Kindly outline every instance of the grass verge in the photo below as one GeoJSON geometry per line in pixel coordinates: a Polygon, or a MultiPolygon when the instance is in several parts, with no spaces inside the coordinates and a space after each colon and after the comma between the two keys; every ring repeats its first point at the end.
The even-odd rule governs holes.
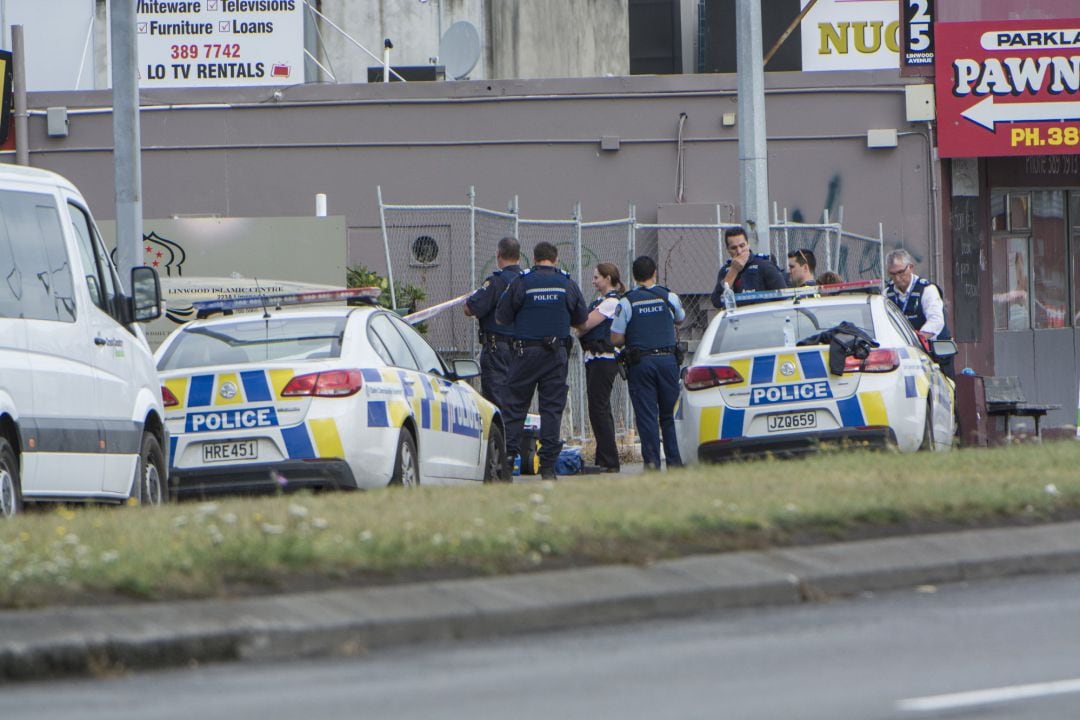
{"type": "Polygon", "coordinates": [[[849,539],[932,530],[1039,522],[1080,516],[1080,443],[1064,443],[908,456],[894,454],[828,453],[798,461],[761,461],[631,477],[590,476],[547,483],[452,487],[229,499],[211,503],[181,503],[158,508],[62,507],[27,513],[0,525],[0,607],[206,597],[514,572],[597,563],[640,563],[686,554],[849,539]]]}

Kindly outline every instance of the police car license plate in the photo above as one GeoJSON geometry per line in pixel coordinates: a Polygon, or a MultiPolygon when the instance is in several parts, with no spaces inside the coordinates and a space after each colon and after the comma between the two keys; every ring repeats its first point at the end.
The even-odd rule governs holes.
{"type": "Polygon", "coordinates": [[[799,429],[811,429],[816,428],[816,412],[799,412],[785,413],[769,415],[767,428],[769,432],[778,432],[799,429]]]}
{"type": "Polygon", "coordinates": [[[203,462],[207,463],[237,460],[247,460],[258,459],[258,443],[254,440],[249,441],[208,443],[203,443],[203,462]]]}

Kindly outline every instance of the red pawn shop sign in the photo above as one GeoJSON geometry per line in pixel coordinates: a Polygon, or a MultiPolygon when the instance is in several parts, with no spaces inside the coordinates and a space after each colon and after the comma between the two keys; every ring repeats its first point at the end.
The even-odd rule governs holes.
{"type": "Polygon", "coordinates": [[[939,154],[943,157],[1018,156],[1080,153],[1080,18],[999,22],[939,23],[935,28],[937,113],[939,154]]]}

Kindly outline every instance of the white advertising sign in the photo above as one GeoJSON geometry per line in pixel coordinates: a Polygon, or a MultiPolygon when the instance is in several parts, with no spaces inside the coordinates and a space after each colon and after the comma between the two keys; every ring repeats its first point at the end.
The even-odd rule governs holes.
{"type": "MultiPolygon", "coordinates": [[[[899,69],[900,31],[899,4],[896,0],[819,0],[801,22],[802,70],[810,71],[899,69]]],[[[802,7],[806,7],[811,0],[802,0],[802,7]]]]}
{"type": "Polygon", "coordinates": [[[304,82],[303,0],[136,0],[136,28],[140,84],[141,88],[276,85],[304,82]]]}

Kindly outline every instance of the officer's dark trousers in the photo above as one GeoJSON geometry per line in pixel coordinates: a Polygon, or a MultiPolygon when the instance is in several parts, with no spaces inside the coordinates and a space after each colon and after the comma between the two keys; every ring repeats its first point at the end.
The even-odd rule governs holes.
{"type": "Polygon", "coordinates": [[[504,411],[504,420],[506,427],[506,449],[511,463],[518,452],[524,423],[534,391],[538,392],[539,415],[541,419],[539,459],[541,470],[553,470],[562,446],[561,437],[561,420],[567,397],[567,350],[560,343],[552,352],[542,347],[525,347],[520,356],[512,350],[506,390],[503,394],[506,404],[504,411]]]}
{"type": "Polygon", "coordinates": [[[618,374],[618,366],[616,361],[612,359],[597,358],[585,363],[589,417],[596,444],[595,464],[601,467],[619,469],[620,461],[616,444],[614,420],[611,407],[611,393],[615,379],[618,374]]]}
{"type": "Polygon", "coordinates": [[[492,346],[489,342],[485,342],[482,347],[480,356],[481,376],[481,395],[501,409],[505,409],[506,403],[505,395],[511,355],[510,347],[508,342],[496,342],[492,351],[492,346]]]}
{"type": "Polygon", "coordinates": [[[660,434],[662,430],[664,451],[669,467],[682,465],[677,443],[674,416],[674,410],[679,394],[679,366],[673,354],[659,355],[644,355],[636,365],[630,366],[628,376],[629,395],[634,409],[637,430],[640,440],[642,456],[646,468],[659,469],[661,465],[660,452],[660,434]]]}

